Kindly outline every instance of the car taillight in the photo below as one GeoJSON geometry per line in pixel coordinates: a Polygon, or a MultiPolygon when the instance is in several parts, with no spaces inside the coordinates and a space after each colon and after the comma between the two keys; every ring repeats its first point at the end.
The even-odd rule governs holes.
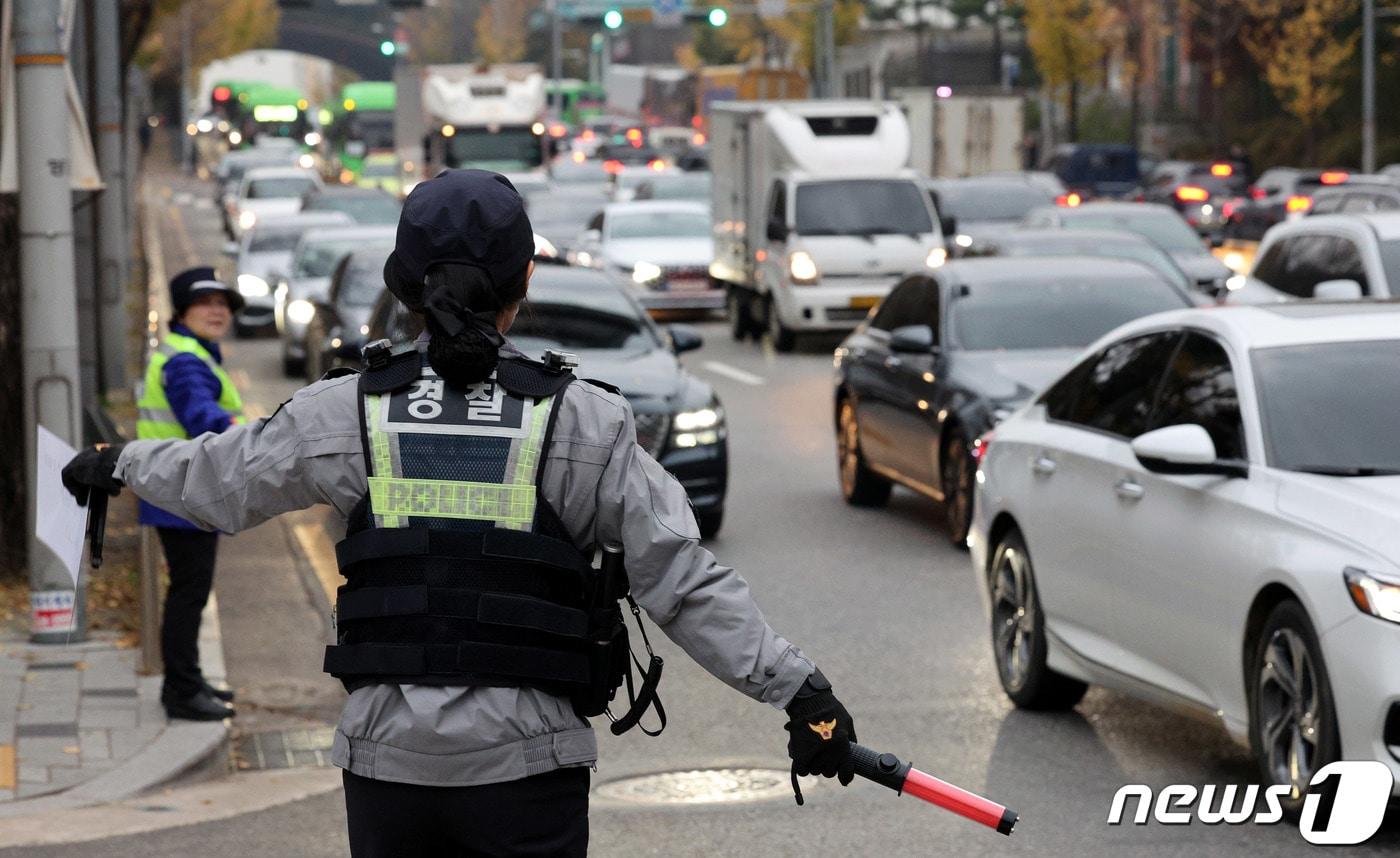
{"type": "Polygon", "coordinates": [[[1222,218],[1228,220],[1233,217],[1237,208],[1237,201],[1233,200],[1229,200],[1222,204],[1221,211],[1222,218]]]}
{"type": "Polygon", "coordinates": [[[585,129],[580,136],[580,140],[581,139],[585,141],[592,141],[595,137],[595,132],[590,129],[585,129]]]}
{"type": "Polygon", "coordinates": [[[980,464],[985,457],[987,451],[993,439],[994,431],[989,431],[973,441],[970,453],[974,461],[980,464]]]}
{"type": "Polygon", "coordinates": [[[617,175],[622,171],[623,165],[621,161],[617,160],[608,160],[604,162],[604,171],[612,175],[617,175]]]}
{"type": "Polygon", "coordinates": [[[1080,194],[1076,192],[1069,192],[1069,193],[1061,195],[1056,198],[1056,205],[1067,207],[1075,207],[1080,205],[1083,200],[1080,194]]]}
{"type": "Polygon", "coordinates": [[[1210,167],[1210,172],[1212,176],[1223,178],[1232,176],[1234,172],[1233,166],[1228,163],[1213,163],[1210,167]]]}
{"type": "Polygon", "coordinates": [[[660,159],[654,159],[648,162],[648,167],[654,171],[659,172],[664,171],[666,167],[665,162],[660,159]]]}
{"type": "Polygon", "coordinates": [[[1288,198],[1285,205],[1286,211],[1292,213],[1308,211],[1312,205],[1312,198],[1308,196],[1295,195],[1288,198]]]}
{"type": "Polygon", "coordinates": [[[1209,200],[1210,196],[1209,192],[1204,188],[1196,186],[1184,185],[1177,189],[1175,195],[1178,200],[1182,202],[1205,202],[1209,200]]]}
{"type": "Polygon", "coordinates": [[[1256,200],[1263,200],[1268,194],[1265,189],[1255,186],[1250,186],[1248,189],[1248,194],[1251,199],[1256,200]]]}
{"type": "Polygon", "coordinates": [[[1349,178],[1349,174],[1344,171],[1325,171],[1320,174],[1319,180],[1321,184],[1328,185],[1334,185],[1346,183],[1349,178]]]}

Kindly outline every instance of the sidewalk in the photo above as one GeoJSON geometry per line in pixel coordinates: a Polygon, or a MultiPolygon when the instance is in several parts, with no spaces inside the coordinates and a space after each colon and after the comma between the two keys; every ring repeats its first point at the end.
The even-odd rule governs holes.
{"type": "MultiPolygon", "coordinates": [[[[0,640],[0,818],[121,800],[207,767],[221,773],[229,770],[227,722],[167,721],[159,700],[161,677],[137,675],[138,651],[117,646],[116,635],[96,632],[89,641],[70,645],[35,645],[23,640],[0,640]]],[[[204,613],[200,640],[201,664],[207,678],[218,683],[225,678],[217,608],[212,599],[204,613]]]]}

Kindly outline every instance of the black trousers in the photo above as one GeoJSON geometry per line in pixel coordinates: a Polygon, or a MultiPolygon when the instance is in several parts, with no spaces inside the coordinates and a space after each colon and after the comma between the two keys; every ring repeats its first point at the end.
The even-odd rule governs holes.
{"type": "Polygon", "coordinates": [[[510,782],[468,787],[435,787],[376,780],[343,772],[351,858],[494,858],[498,856],[546,856],[562,858],[583,858],[587,855],[589,768],[570,767],[510,782]]]}
{"type": "Polygon", "coordinates": [[[198,638],[202,612],[208,600],[212,585],[219,533],[173,528],[157,528],[168,566],[170,583],[165,599],[161,633],[161,646],[165,669],[162,699],[179,700],[189,698],[202,690],[204,679],[199,665],[198,638]]]}

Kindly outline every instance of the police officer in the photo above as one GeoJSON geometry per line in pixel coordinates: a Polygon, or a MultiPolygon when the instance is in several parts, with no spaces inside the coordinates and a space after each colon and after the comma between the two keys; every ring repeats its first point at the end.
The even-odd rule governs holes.
{"type": "Polygon", "coordinates": [[[366,373],[328,377],[298,392],[268,419],[190,441],[141,442],[79,454],[64,471],[64,483],[83,502],[89,489],[115,493],[123,486],[208,528],[237,532],[278,514],[320,502],[332,504],[348,524],[336,554],[346,581],[337,600],[337,644],[327,648],[326,667],[351,690],[335,734],[332,758],[343,774],[352,855],[585,855],[587,848],[587,792],[597,743],[585,716],[600,714],[598,689],[619,683],[616,595],[587,564],[596,547],[622,548],[632,596],[664,632],[713,675],[743,694],[788,711],[788,747],[795,773],[852,779],[853,721],[813,662],[767,625],[741,577],[701,546],[698,527],[682,487],[636,444],[632,410],[616,391],[576,379],[564,367],[529,360],[504,338],[525,298],[533,268],[533,232],[515,188],[497,173],[452,170],[417,186],[406,202],[385,274],[387,287],[426,324],[416,347],[395,355],[375,354],[366,373]]]}
{"type": "MultiPolygon", "coordinates": [[[[138,439],[187,439],[209,432],[218,433],[244,422],[240,395],[223,367],[218,343],[229,330],[233,313],[243,305],[242,296],[218,280],[211,267],[195,267],[177,274],[169,283],[173,316],[168,331],[147,366],[138,403],[138,439]]],[[[169,717],[196,720],[218,720],[235,714],[225,702],[233,700],[233,691],[208,684],[201,672],[197,645],[201,616],[212,588],[219,534],[201,529],[196,525],[144,500],[140,503],[140,523],[155,526],[168,564],[169,582],[162,619],[161,646],[165,670],[161,699],[169,717]]]]}

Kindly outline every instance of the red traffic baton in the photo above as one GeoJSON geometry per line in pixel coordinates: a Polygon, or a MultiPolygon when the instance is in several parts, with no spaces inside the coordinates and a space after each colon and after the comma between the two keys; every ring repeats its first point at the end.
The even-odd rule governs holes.
{"type": "Polygon", "coordinates": [[[906,793],[991,828],[1004,835],[1010,835],[1019,817],[1015,811],[914,768],[891,753],[882,753],[853,742],[851,748],[854,771],[858,775],[902,794],[906,793]]]}

